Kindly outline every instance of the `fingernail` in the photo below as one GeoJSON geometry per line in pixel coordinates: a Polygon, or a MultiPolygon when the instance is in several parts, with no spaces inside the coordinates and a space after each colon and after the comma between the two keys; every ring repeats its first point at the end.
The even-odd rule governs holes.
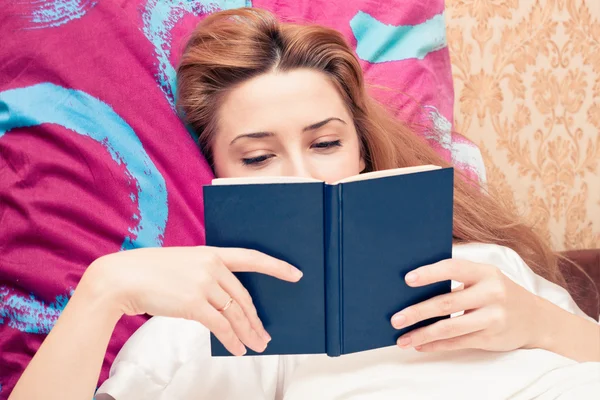
{"type": "Polygon", "coordinates": [[[418,277],[416,273],[414,272],[409,272],[405,277],[405,281],[409,283],[412,283],[416,281],[418,277]]]}
{"type": "Polygon", "coordinates": [[[240,355],[241,356],[245,355],[247,352],[247,351],[246,347],[242,344],[240,343],[238,347],[238,352],[240,355]]]}
{"type": "Polygon", "coordinates": [[[392,324],[395,328],[399,328],[403,326],[406,321],[406,317],[404,315],[400,314],[397,314],[392,317],[392,324]]]}
{"type": "Polygon", "coordinates": [[[303,274],[300,270],[294,267],[290,267],[292,268],[292,275],[295,276],[293,277],[298,279],[302,278],[303,274]]]}
{"type": "Polygon", "coordinates": [[[267,343],[271,341],[272,339],[271,337],[266,330],[263,330],[262,336],[263,338],[267,343]]]}
{"type": "Polygon", "coordinates": [[[256,343],[252,349],[258,352],[263,352],[266,347],[268,343],[268,341],[265,337],[263,332],[257,331],[253,331],[253,336],[254,338],[253,342],[256,343]]]}
{"type": "Polygon", "coordinates": [[[411,338],[408,336],[403,336],[405,337],[401,337],[398,341],[398,345],[401,347],[405,347],[408,346],[411,342],[411,338]]]}
{"type": "Polygon", "coordinates": [[[420,351],[422,347],[423,346],[417,346],[414,348],[418,351],[420,351]]]}

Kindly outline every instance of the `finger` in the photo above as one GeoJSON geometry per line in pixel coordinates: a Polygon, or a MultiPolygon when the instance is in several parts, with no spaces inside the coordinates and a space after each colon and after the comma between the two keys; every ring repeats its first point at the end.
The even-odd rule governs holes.
{"type": "Polygon", "coordinates": [[[397,329],[413,325],[418,322],[432,318],[446,316],[461,311],[476,309],[485,305],[485,300],[486,296],[483,296],[482,290],[477,286],[460,291],[442,294],[408,307],[394,315],[392,318],[392,325],[397,329]]]}
{"type": "Polygon", "coordinates": [[[214,247],[213,249],[227,267],[233,272],[257,272],[272,276],[286,281],[295,282],[299,280],[302,276],[302,272],[290,264],[286,262],[267,255],[263,253],[253,250],[237,248],[218,248],[214,247]]]}
{"type": "Polygon", "coordinates": [[[416,346],[415,349],[420,352],[433,352],[452,351],[466,349],[479,349],[483,348],[481,344],[482,340],[480,331],[465,335],[451,338],[428,343],[420,346],[416,346]]]}
{"type": "Polygon", "coordinates": [[[246,349],[235,333],[229,321],[213,307],[209,303],[205,303],[196,310],[198,316],[193,319],[199,322],[212,332],[215,336],[231,354],[238,356],[246,355],[246,349]]]}
{"type": "Polygon", "coordinates": [[[465,289],[465,285],[462,283],[459,284],[459,285],[453,288],[452,287],[452,292],[456,292],[461,291],[465,289]]]}
{"type": "Polygon", "coordinates": [[[261,353],[266,349],[268,341],[262,338],[252,327],[247,317],[239,305],[234,301],[228,309],[223,311],[222,314],[228,319],[238,338],[250,348],[256,352],[261,353]]]}
{"type": "Polygon", "coordinates": [[[257,332],[252,327],[247,317],[235,300],[230,303],[231,296],[217,284],[213,284],[207,291],[207,298],[210,304],[228,320],[236,335],[245,345],[258,352],[262,352],[266,347],[267,342],[259,336],[257,332]],[[221,310],[224,306],[228,306],[225,310],[221,310]]]}
{"type": "Polygon", "coordinates": [[[468,287],[480,281],[494,272],[498,269],[489,265],[470,262],[465,260],[451,259],[447,259],[434,264],[429,265],[418,268],[408,273],[405,277],[406,283],[410,286],[417,287],[448,280],[455,280],[463,283],[468,287]]]}
{"type": "Polygon", "coordinates": [[[464,336],[476,332],[478,332],[488,327],[488,321],[482,317],[482,313],[471,313],[459,317],[442,320],[430,325],[417,329],[402,336],[398,339],[397,344],[402,348],[422,346],[426,344],[447,339],[464,336]]]}
{"type": "Polygon", "coordinates": [[[245,287],[241,283],[226,267],[215,270],[215,278],[224,291],[230,294],[230,295],[241,308],[248,319],[253,330],[258,333],[265,342],[265,344],[269,342],[272,339],[265,329],[258,315],[251,296],[245,287]]]}

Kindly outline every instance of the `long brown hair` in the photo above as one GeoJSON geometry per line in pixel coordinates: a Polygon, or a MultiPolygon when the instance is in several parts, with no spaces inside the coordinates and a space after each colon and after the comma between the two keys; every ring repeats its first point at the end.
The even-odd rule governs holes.
{"type": "MultiPolygon", "coordinates": [[[[177,71],[177,104],[182,116],[199,135],[199,144],[208,162],[212,164],[211,144],[216,130],[217,111],[224,95],[238,84],[256,76],[273,70],[286,71],[301,68],[308,68],[320,71],[327,75],[335,85],[352,115],[360,138],[367,171],[428,164],[449,166],[428,144],[399,121],[367,93],[360,64],[343,36],[339,32],[322,26],[281,23],[269,12],[257,9],[238,9],[213,14],[201,22],[189,40],[177,71]]],[[[468,180],[456,170],[454,204],[454,243],[475,242],[500,244],[517,252],[535,272],[549,280],[566,287],[566,282],[559,269],[556,254],[526,225],[515,215],[488,194],[475,182],[468,180]]]]}

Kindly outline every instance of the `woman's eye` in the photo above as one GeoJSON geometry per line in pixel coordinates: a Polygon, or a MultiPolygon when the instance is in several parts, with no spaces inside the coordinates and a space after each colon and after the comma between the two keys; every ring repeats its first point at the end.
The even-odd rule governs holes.
{"type": "Polygon", "coordinates": [[[248,158],[243,158],[242,161],[244,165],[250,165],[257,166],[262,164],[275,155],[272,154],[264,154],[259,156],[248,158]]]}
{"type": "Polygon", "coordinates": [[[312,148],[321,149],[327,149],[335,147],[341,147],[341,142],[340,140],[336,140],[334,141],[327,141],[315,143],[311,146],[312,148]]]}

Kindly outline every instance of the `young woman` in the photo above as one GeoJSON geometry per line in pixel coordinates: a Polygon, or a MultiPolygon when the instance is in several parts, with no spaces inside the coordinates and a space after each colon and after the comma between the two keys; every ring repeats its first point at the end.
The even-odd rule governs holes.
{"type": "MultiPolygon", "coordinates": [[[[106,255],[90,265],[62,315],[15,387],[10,399],[89,399],[93,396],[106,347],[116,322],[124,315],[148,314],[165,318],[153,318],[128,342],[114,365],[113,376],[100,390],[119,399],[256,398],[308,398],[318,393],[324,398],[336,397],[349,388],[358,396],[404,394],[412,398],[434,396],[455,373],[468,364],[469,374],[498,377],[498,373],[508,376],[516,370],[506,354],[537,354],[540,370],[528,365],[528,370],[502,384],[514,393],[525,390],[528,381],[540,382],[549,370],[589,361],[600,361],[600,327],[592,320],[585,317],[565,290],[566,283],[558,269],[556,256],[531,230],[474,184],[456,173],[454,213],[454,258],[430,266],[418,266],[404,278],[410,285],[418,286],[449,279],[465,284],[460,289],[399,311],[389,322],[398,329],[428,318],[466,311],[461,315],[411,332],[399,338],[398,346],[334,359],[317,356],[210,358],[208,329],[234,354],[243,355],[248,347],[261,352],[270,341],[247,292],[231,272],[250,271],[293,282],[301,279],[301,272],[285,262],[251,250],[201,247],[141,249],[106,255]],[[409,365],[385,384],[393,393],[371,385],[409,365]],[[410,370],[426,374],[429,380],[403,382],[401,377],[412,376],[410,370]]],[[[367,95],[359,63],[342,35],[328,28],[278,23],[271,14],[253,8],[217,13],[205,19],[190,39],[178,70],[178,104],[186,120],[199,135],[201,148],[218,177],[277,175],[311,176],[329,182],[363,172],[425,164],[447,165],[438,155],[367,95]]]]}

